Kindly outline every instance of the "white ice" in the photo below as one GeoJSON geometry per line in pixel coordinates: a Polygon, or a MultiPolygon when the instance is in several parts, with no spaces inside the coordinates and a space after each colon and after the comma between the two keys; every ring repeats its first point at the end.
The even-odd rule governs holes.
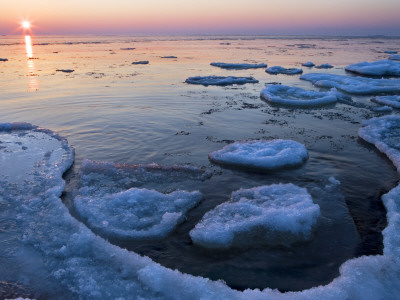
{"type": "Polygon", "coordinates": [[[135,65],[144,64],[149,64],[149,61],[145,60],[143,61],[136,61],[131,63],[135,65]]]}
{"type": "MultiPolygon", "coordinates": [[[[223,282],[189,275],[163,267],[150,259],[117,247],[91,232],[88,228],[72,217],[60,198],[65,185],[61,175],[73,164],[73,150],[62,138],[47,130],[41,130],[32,126],[13,124],[0,124],[1,155],[0,182],[2,215],[14,218],[19,232],[12,237],[14,242],[8,245],[17,245],[11,249],[13,266],[20,265],[20,272],[14,275],[23,280],[36,291],[43,291],[47,298],[60,299],[181,299],[284,300],[309,300],[313,299],[336,300],[354,299],[359,300],[394,299],[400,294],[400,185],[382,197],[383,203],[387,211],[387,226],[383,232],[383,255],[357,257],[348,261],[340,267],[338,277],[328,284],[299,292],[282,293],[273,289],[239,291],[231,289],[223,282]],[[21,170],[10,177],[8,168],[3,168],[4,161],[21,170]],[[34,262],[34,267],[31,273],[27,271],[34,262]],[[33,159],[38,163],[26,163],[33,159]]],[[[400,162],[400,137],[398,139],[400,123],[399,116],[368,121],[364,130],[372,134],[372,141],[378,145],[385,144],[391,159],[400,162]]]]}
{"type": "Polygon", "coordinates": [[[282,85],[269,85],[261,91],[261,98],[271,103],[276,104],[293,106],[300,107],[312,107],[335,103],[337,100],[337,94],[336,89],[333,89],[329,92],[321,92],[306,90],[297,87],[293,87],[282,85]]]}
{"type": "Polygon", "coordinates": [[[309,61],[305,63],[302,63],[302,66],[308,67],[312,67],[316,65],[312,62],[310,61],[309,61]]]}
{"type": "Polygon", "coordinates": [[[392,60],[395,60],[396,61],[400,60],[400,54],[392,54],[392,56],[391,54],[389,58],[392,60]]]}
{"type": "Polygon", "coordinates": [[[282,74],[289,75],[302,74],[303,72],[303,70],[298,68],[286,68],[279,66],[274,66],[266,69],[266,72],[270,74],[282,74]]]}
{"type": "Polygon", "coordinates": [[[301,166],[308,158],[308,153],[305,146],[295,141],[277,139],[275,140],[256,140],[232,143],[224,147],[220,150],[209,153],[209,159],[214,162],[221,164],[237,166],[254,169],[269,170],[274,170],[284,168],[301,166]]]}
{"type": "Polygon", "coordinates": [[[249,83],[258,83],[258,80],[257,80],[252,77],[245,77],[223,76],[197,76],[195,77],[191,77],[187,78],[185,82],[191,84],[198,84],[206,86],[211,85],[217,85],[221,86],[239,84],[239,85],[249,83]]]}
{"type": "Polygon", "coordinates": [[[381,60],[373,62],[362,62],[354,64],[348,65],[344,70],[363,75],[378,76],[400,76],[400,62],[395,62],[389,59],[387,60],[381,60]]]}
{"type": "Polygon", "coordinates": [[[242,69],[261,68],[266,68],[267,66],[267,64],[262,63],[258,64],[240,63],[229,63],[217,62],[213,62],[209,64],[212,66],[219,67],[225,69],[235,69],[239,70],[242,69]]]}
{"type": "Polygon", "coordinates": [[[315,68],[320,69],[328,69],[333,68],[333,66],[327,63],[322,64],[317,66],[315,66],[315,68]]]}
{"type": "Polygon", "coordinates": [[[207,248],[226,249],[233,246],[241,247],[254,244],[289,245],[296,241],[308,239],[311,235],[311,231],[320,214],[320,208],[313,201],[306,189],[290,184],[275,184],[268,186],[255,187],[250,189],[242,189],[232,193],[230,201],[221,204],[205,214],[200,222],[190,232],[190,236],[195,244],[207,248]]]}
{"type": "Polygon", "coordinates": [[[394,108],[400,109],[400,96],[396,95],[391,95],[393,96],[378,96],[371,99],[371,101],[372,101],[379,104],[386,105],[390,106],[394,108]]]}
{"type": "Polygon", "coordinates": [[[312,82],[315,86],[325,88],[336,88],[343,91],[351,94],[362,95],[400,92],[400,80],[396,79],[376,79],[360,77],[355,77],[339,75],[318,73],[311,73],[300,76],[300,79],[305,80],[312,82]]]}

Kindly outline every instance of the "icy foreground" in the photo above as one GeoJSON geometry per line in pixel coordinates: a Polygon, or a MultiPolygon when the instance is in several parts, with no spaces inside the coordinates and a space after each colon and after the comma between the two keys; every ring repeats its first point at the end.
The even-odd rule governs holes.
{"type": "Polygon", "coordinates": [[[242,77],[226,76],[228,77],[220,76],[197,76],[195,77],[191,77],[187,78],[185,82],[191,84],[198,84],[206,86],[211,85],[217,85],[222,86],[238,84],[239,85],[249,83],[256,83],[260,82],[252,77],[242,77]]]}
{"type": "Polygon", "coordinates": [[[266,68],[267,66],[268,65],[263,63],[257,64],[239,63],[229,63],[217,62],[213,62],[209,64],[212,66],[219,67],[224,69],[228,69],[239,70],[243,69],[262,68],[266,68]]]}
{"type": "Polygon", "coordinates": [[[278,139],[269,141],[263,140],[257,140],[231,143],[220,150],[209,153],[209,159],[214,162],[227,165],[237,166],[254,169],[267,170],[275,170],[283,168],[297,167],[304,163],[308,158],[308,153],[306,148],[300,143],[290,140],[282,140],[278,139]]]}
{"type": "Polygon", "coordinates": [[[310,73],[301,76],[300,79],[312,82],[315,86],[325,88],[335,88],[342,91],[352,94],[360,95],[364,95],[386,93],[393,93],[400,92],[400,79],[375,79],[360,77],[354,77],[339,75],[328,74],[318,73],[310,73]]]}
{"type": "Polygon", "coordinates": [[[335,89],[333,89],[329,92],[321,92],[306,90],[297,87],[293,87],[282,85],[269,85],[261,91],[261,98],[271,103],[276,104],[293,106],[300,107],[312,107],[335,103],[337,100],[337,93],[335,89]]]}
{"type": "MultiPolygon", "coordinates": [[[[64,139],[48,130],[42,130],[28,124],[0,124],[1,155],[0,182],[1,196],[0,200],[2,220],[17,222],[18,230],[11,238],[15,241],[8,259],[13,266],[20,265],[20,271],[16,274],[8,273],[8,280],[23,281],[38,293],[37,298],[43,295],[55,299],[231,299],[326,299],[330,300],[351,299],[395,299],[400,293],[400,222],[400,185],[382,197],[387,212],[388,227],[383,231],[384,243],[384,255],[363,257],[350,260],[341,266],[339,276],[329,284],[300,292],[281,293],[272,289],[238,291],[230,289],[222,282],[214,282],[204,278],[183,274],[178,271],[165,268],[147,258],[114,246],[94,234],[70,215],[68,210],[60,199],[65,184],[61,175],[73,164],[73,150],[64,139]],[[35,265],[30,273],[28,262],[35,265]]],[[[368,130],[385,132],[385,126],[400,121],[389,119],[378,120],[369,122],[368,130]]],[[[399,160],[400,156],[392,146],[400,147],[399,142],[392,140],[386,149],[393,149],[391,158],[399,160]]],[[[374,135],[374,139],[383,138],[381,142],[385,144],[383,135],[374,135]]]]}
{"type": "Polygon", "coordinates": [[[266,71],[267,73],[275,75],[280,74],[291,75],[302,74],[303,72],[303,70],[298,68],[286,68],[279,66],[274,66],[266,69],[266,71]]]}
{"type": "Polygon", "coordinates": [[[346,69],[344,70],[363,75],[378,76],[400,76],[400,62],[395,62],[391,60],[381,60],[373,62],[362,62],[350,65],[344,68],[346,69]]]}
{"type": "Polygon", "coordinates": [[[232,193],[231,200],[220,205],[208,212],[189,234],[195,244],[208,248],[225,249],[235,246],[242,247],[256,243],[274,245],[289,245],[296,241],[308,239],[315,224],[320,214],[320,209],[318,205],[313,203],[312,199],[306,189],[298,187],[292,184],[275,184],[277,185],[264,186],[247,189],[242,189],[232,193]]]}
{"type": "Polygon", "coordinates": [[[400,109],[400,96],[379,96],[374,98],[370,100],[372,101],[379,104],[391,106],[391,107],[400,109]]]}

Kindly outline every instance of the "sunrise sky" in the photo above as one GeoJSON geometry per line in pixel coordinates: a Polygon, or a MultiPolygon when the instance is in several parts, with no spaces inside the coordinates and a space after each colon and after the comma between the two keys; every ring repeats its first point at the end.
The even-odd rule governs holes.
{"type": "Polygon", "coordinates": [[[192,33],[199,34],[326,34],[349,35],[400,35],[400,0],[248,0],[203,0],[199,1],[185,0],[85,0],[0,0],[0,34],[16,34],[20,32],[19,25],[24,18],[33,22],[35,33],[40,34],[186,34],[192,33]]]}

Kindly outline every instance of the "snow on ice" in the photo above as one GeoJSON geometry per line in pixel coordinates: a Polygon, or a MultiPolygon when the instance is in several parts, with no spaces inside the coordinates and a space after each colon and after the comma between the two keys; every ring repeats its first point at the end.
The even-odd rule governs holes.
{"type": "Polygon", "coordinates": [[[387,60],[381,60],[373,62],[362,62],[354,64],[348,65],[344,70],[363,75],[378,76],[400,76],[400,62],[395,62],[389,59],[387,60]]]}

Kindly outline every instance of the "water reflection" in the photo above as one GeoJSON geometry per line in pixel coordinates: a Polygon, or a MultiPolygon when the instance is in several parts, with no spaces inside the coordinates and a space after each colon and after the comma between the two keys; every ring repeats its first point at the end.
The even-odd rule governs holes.
{"type": "Polygon", "coordinates": [[[28,82],[28,91],[30,92],[37,91],[39,90],[39,86],[38,75],[36,72],[34,61],[32,43],[31,37],[27,35],[25,38],[26,54],[28,59],[27,61],[27,65],[28,73],[27,75],[29,79],[28,82]]]}

